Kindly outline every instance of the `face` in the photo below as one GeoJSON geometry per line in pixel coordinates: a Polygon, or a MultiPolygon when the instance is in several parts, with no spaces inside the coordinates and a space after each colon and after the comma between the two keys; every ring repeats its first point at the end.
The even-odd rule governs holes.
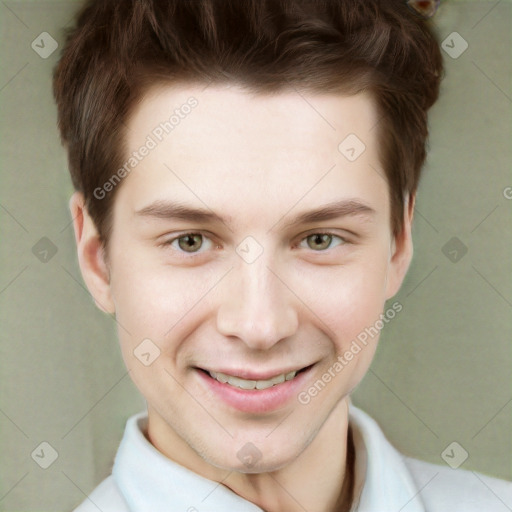
{"type": "Polygon", "coordinates": [[[404,235],[395,241],[391,235],[389,193],[378,157],[376,110],[369,96],[301,95],[293,90],[272,96],[252,95],[234,86],[159,87],[146,96],[128,122],[128,157],[151,139],[156,143],[121,182],[115,200],[107,270],[102,278],[101,265],[87,265],[95,233],[87,218],[78,244],[82,244],[81,266],[89,288],[103,309],[116,313],[122,355],[133,380],[148,402],[149,436],[157,447],[187,461],[195,458],[216,467],[249,472],[269,471],[289,464],[320,434],[329,418],[364,376],[374,354],[378,335],[355,351],[353,342],[367,328],[377,324],[387,299],[397,292],[411,257],[409,221],[406,217],[404,235]],[[194,107],[182,109],[180,119],[169,133],[162,132],[162,123],[193,96],[194,107]]]}

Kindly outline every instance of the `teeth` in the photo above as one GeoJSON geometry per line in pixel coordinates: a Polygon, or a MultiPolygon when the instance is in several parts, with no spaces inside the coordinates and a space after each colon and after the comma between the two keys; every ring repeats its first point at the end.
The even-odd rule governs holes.
{"type": "Polygon", "coordinates": [[[226,383],[235,387],[246,390],[251,390],[255,389],[259,390],[263,390],[284,382],[293,379],[297,373],[296,371],[292,371],[285,374],[284,373],[267,380],[248,380],[232,376],[218,372],[209,372],[210,376],[222,383],[226,383]]]}
{"type": "Polygon", "coordinates": [[[229,376],[227,382],[229,384],[233,386],[238,387],[245,390],[250,390],[255,388],[256,386],[256,381],[252,380],[247,380],[231,376],[229,376]]]}

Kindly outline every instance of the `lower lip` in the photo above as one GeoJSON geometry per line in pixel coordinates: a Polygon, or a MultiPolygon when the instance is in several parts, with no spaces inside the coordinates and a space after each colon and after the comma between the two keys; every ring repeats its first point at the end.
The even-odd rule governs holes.
{"type": "Polygon", "coordinates": [[[243,412],[257,414],[271,412],[285,405],[291,400],[295,398],[303,387],[312,366],[307,369],[303,371],[290,380],[263,390],[244,390],[226,383],[222,383],[213,378],[207,373],[201,370],[196,370],[200,377],[210,390],[229,406],[243,412]]]}

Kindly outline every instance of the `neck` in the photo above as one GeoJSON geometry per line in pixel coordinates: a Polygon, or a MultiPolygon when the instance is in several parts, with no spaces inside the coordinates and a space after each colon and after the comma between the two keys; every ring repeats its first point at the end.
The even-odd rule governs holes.
{"type": "MultiPolygon", "coordinates": [[[[322,426],[311,443],[292,461],[280,469],[264,473],[244,473],[219,469],[209,464],[181,440],[171,450],[169,444],[165,448],[155,443],[156,439],[150,434],[149,439],[161,452],[174,461],[204,477],[221,483],[238,495],[268,512],[341,512],[349,511],[352,499],[353,479],[353,460],[354,456],[351,443],[347,449],[348,429],[348,410],[349,398],[347,397],[338,404],[322,426]]],[[[153,435],[157,428],[153,425],[153,435]]]]}
{"type": "Polygon", "coordinates": [[[347,449],[348,429],[348,399],[342,401],[329,417],[313,441],[296,459],[286,466],[272,473],[252,474],[232,473],[223,483],[239,495],[268,512],[301,512],[305,510],[313,512],[344,512],[350,510],[352,498],[352,473],[346,461],[353,459],[353,450],[347,449]]]}

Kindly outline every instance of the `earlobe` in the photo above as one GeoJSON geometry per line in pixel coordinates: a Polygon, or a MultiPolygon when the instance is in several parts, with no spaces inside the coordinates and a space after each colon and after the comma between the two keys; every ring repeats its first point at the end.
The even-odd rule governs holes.
{"type": "Polygon", "coordinates": [[[106,260],[103,247],[96,227],[87,210],[83,196],[80,192],[75,192],[70,199],[69,204],[72,217],[79,265],[84,281],[98,308],[107,313],[112,314],[115,312],[115,308],[111,293],[110,278],[110,272],[106,260]]]}
{"type": "Polygon", "coordinates": [[[394,296],[399,290],[402,284],[411,262],[413,254],[412,229],[412,223],[414,211],[415,195],[413,194],[406,199],[404,206],[403,230],[395,237],[393,241],[386,288],[386,301],[394,296]]]}

